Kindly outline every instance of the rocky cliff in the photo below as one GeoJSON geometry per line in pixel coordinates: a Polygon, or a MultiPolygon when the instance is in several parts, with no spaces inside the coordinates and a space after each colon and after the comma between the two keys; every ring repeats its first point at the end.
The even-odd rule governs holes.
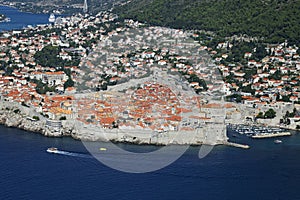
{"type": "Polygon", "coordinates": [[[54,129],[49,127],[46,122],[48,120],[30,108],[22,106],[18,103],[4,102],[0,102],[0,124],[10,127],[13,127],[29,131],[40,133],[46,136],[55,137],[70,136],[75,139],[87,141],[103,141],[108,142],[108,141],[132,143],[137,144],[169,145],[171,144],[188,145],[195,145],[208,144],[212,145],[223,144],[227,141],[225,126],[219,130],[220,134],[216,136],[216,130],[208,127],[199,131],[178,132],[156,133],[151,130],[138,130],[132,129],[128,130],[112,129],[103,129],[97,126],[87,125],[84,124],[75,120],[70,120],[62,121],[62,127],[59,129],[54,129]]]}

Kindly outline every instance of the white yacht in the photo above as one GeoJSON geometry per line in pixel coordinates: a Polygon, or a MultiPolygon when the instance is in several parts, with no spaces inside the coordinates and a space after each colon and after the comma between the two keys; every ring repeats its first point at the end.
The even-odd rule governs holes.
{"type": "Polygon", "coordinates": [[[49,22],[52,23],[56,22],[55,21],[55,15],[52,13],[49,18],[49,22]]]}

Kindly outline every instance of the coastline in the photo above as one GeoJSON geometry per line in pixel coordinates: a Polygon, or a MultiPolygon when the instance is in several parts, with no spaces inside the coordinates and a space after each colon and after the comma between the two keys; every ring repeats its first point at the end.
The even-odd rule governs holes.
{"type": "MultiPolygon", "coordinates": [[[[92,141],[120,143],[126,144],[145,145],[163,146],[172,145],[190,145],[195,146],[208,145],[212,146],[223,145],[230,147],[232,147],[244,149],[249,149],[250,147],[249,145],[232,142],[225,141],[216,143],[215,144],[202,142],[197,141],[189,143],[181,142],[183,143],[177,142],[166,142],[160,141],[162,142],[153,141],[153,140],[149,142],[148,137],[146,140],[142,140],[138,138],[134,140],[130,140],[129,138],[123,138],[123,140],[120,140],[116,138],[112,138],[108,139],[104,137],[100,139],[100,138],[96,139],[92,139],[85,136],[79,136],[71,130],[69,128],[68,132],[67,129],[59,134],[53,134],[52,132],[40,127],[39,125],[44,125],[44,123],[37,122],[33,123],[27,120],[22,119],[20,124],[18,120],[16,121],[17,125],[9,120],[5,120],[4,122],[2,117],[1,119],[1,112],[0,115],[0,125],[5,125],[3,126],[9,127],[40,134],[46,137],[54,137],[58,138],[63,137],[70,137],[75,140],[85,141],[87,142],[92,141]]],[[[14,118],[11,119],[21,119],[18,117],[14,118]]]]}
{"type": "Polygon", "coordinates": [[[92,127],[86,128],[86,124],[80,124],[80,122],[76,120],[68,120],[60,121],[58,120],[53,123],[59,124],[59,128],[53,126],[48,124],[50,120],[44,117],[33,108],[22,106],[19,102],[4,101],[0,101],[0,123],[8,127],[13,127],[28,131],[36,132],[49,137],[58,137],[69,136],[75,139],[90,141],[103,141],[124,142],[136,144],[166,145],[176,144],[181,145],[198,145],[205,144],[212,145],[223,144],[227,139],[226,132],[222,131],[219,136],[215,136],[214,133],[210,135],[206,138],[204,131],[214,131],[214,127],[208,127],[199,134],[194,132],[196,130],[191,131],[169,132],[157,133],[151,130],[137,129],[122,130],[118,129],[104,129],[100,127],[92,127]],[[37,116],[39,120],[32,120],[37,116]]]}
{"type": "Polygon", "coordinates": [[[47,137],[70,137],[76,140],[85,141],[95,141],[119,143],[124,143],[140,145],[153,145],[157,146],[176,145],[188,145],[199,146],[204,144],[213,146],[218,145],[222,145],[244,149],[249,149],[251,146],[244,144],[240,144],[233,142],[229,142],[227,136],[224,138],[219,138],[216,140],[209,140],[205,139],[204,134],[199,135],[199,133],[182,131],[180,132],[165,133],[157,135],[153,135],[153,132],[148,130],[130,130],[132,131],[116,129],[102,129],[99,127],[88,127],[72,120],[67,120],[62,122],[62,128],[58,131],[54,131],[46,127],[46,119],[41,115],[30,108],[21,105],[15,102],[6,102],[0,101],[1,108],[0,113],[0,124],[9,127],[15,128],[40,134],[47,137]],[[32,117],[32,116],[37,116],[41,119],[35,122],[32,117]],[[20,112],[16,114],[16,110],[20,110],[20,112]]]}
{"type": "MultiPolygon", "coordinates": [[[[0,123],[10,127],[14,127],[26,130],[40,133],[46,136],[55,137],[70,136],[74,139],[92,141],[106,141],[125,142],[137,144],[143,144],[166,145],[172,144],[185,145],[183,144],[198,145],[205,144],[212,145],[216,145],[220,144],[244,148],[248,148],[247,145],[243,146],[231,144],[227,141],[226,132],[220,138],[210,133],[214,131],[212,126],[205,129],[205,133],[211,138],[206,139],[203,132],[200,136],[195,136],[194,133],[179,132],[178,136],[172,132],[163,132],[154,136],[153,132],[145,133],[148,130],[140,129],[135,130],[131,129],[130,130],[110,129],[104,129],[99,127],[94,127],[86,128],[84,124],[76,127],[79,122],[76,120],[56,121],[61,123],[62,127],[57,130],[52,129],[47,126],[48,119],[35,112],[34,108],[23,108],[20,104],[13,102],[6,102],[9,104],[14,104],[19,110],[28,109],[25,115],[14,112],[16,108],[7,109],[7,112],[3,111],[1,116],[0,123]],[[35,113],[34,116],[38,116],[40,120],[32,120],[32,113],[35,113]]],[[[266,136],[260,136],[261,138],[268,137],[276,137],[273,135],[266,136]]],[[[231,119],[235,121],[237,119],[231,119]]],[[[119,87],[119,85],[115,87],[119,87]]]]}
{"type": "MultiPolygon", "coordinates": [[[[0,6],[8,7],[13,8],[19,10],[17,7],[10,5],[0,4],[0,6]]],[[[21,11],[21,10],[20,9],[20,11],[21,11]]],[[[23,11],[22,10],[22,12],[23,12],[23,11]]]]}
{"type": "MultiPolygon", "coordinates": [[[[218,145],[227,143],[227,138],[221,136],[215,140],[216,139],[205,139],[204,132],[200,133],[192,131],[169,132],[155,135],[153,131],[136,129],[131,130],[111,129],[105,129],[95,126],[90,126],[88,127],[76,120],[69,120],[61,121],[62,126],[58,131],[48,127],[46,123],[47,119],[29,107],[25,107],[15,102],[6,102],[0,101],[1,108],[0,113],[0,124],[10,127],[18,128],[24,130],[39,133],[48,137],[62,137],[67,136],[78,140],[87,141],[120,142],[136,144],[165,145],[200,145],[204,144],[211,145],[218,145]],[[34,116],[38,116],[39,120],[33,120],[34,116]]],[[[206,131],[210,128],[203,130],[206,131]]]]}
{"type": "Polygon", "coordinates": [[[0,101],[0,124],[9,127],[40,134],[46,137],[70,137],[76,140],[85,141],[114,142],[112,143],[123,143],[139,145],[153,145],[157,146],[178,145],[193,145],[191,146],[209,145],[213,146],[220,145],[244,149],[250,149],[249,145],[232,142],[229,142],[226,135],[226,138],[222,138],[212,141],[207,140],[200,136],[199,133],[182,131],[180,132],[165,133],[157,135],[153,135],[153,132],[138,129],[129,131],[128,130],[112,129],[102,129],[99,127],[88,127],[72,120],[62,121],[62,127],[59,132],[47,128],[46,123],[46,118],[36,112],[31,108],[25,107],[16,102],[6,102],[0,101]],[[41,119],[37,121],[32,120],[32,115],[37,116],[41,119]],[[20,110],[20,113],[15,113],[16,108],[20,110]]]}
{"type": "Polygon", "coordinates": [[[16,7],[7,5],[1,4],[2,12],[7,18],[9,20],[1,22],[5,22],[0,24],[0,32],[4,32],[21,31],[25,29],[30,25],[30,26],[35,27],[42,24],[48,24],[48,15],[45,15],[41,14],[41,15],[29,12],[24,12],[16,7]]]}
{"type": "Polygon", "coordinates": [[[39,13],[27,11],[21,9],[21,8],[11,5],[0,4],[0,6],[11,8],[15,9],[20,12],[30,14],[46,14],[44,13],[39,13]]]}

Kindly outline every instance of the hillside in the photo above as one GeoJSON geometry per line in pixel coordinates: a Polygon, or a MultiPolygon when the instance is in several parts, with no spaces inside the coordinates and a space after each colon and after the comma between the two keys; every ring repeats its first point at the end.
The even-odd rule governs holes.
{"type": "Polygon", "coordinates": [[[208,1],[204,0],[133,0],[130,3],[116,8],[116,12],[123,18],[130,18],[156,25],[169,26],[169,27],[189,29],[199,29],[213,31],[222,36],[231,36],[237,34],[246,34],[250,36],[265,37],[267,42],[276,43],[281,42],[287,39],[290,43],[299,44],[300,38],[300,0],[212,0],[208,1]]]}

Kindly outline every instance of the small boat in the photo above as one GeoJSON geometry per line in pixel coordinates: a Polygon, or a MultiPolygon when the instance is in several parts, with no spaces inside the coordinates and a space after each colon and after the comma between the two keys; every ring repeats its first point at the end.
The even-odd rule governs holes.
{"type": "Polygon", "coordinates": [[[100,151],[106,151],[107,149],[103,147],[99,148],[100,151]]]}
{"type": "Polygon", "coordinates": [[[275,145],[276,144],[278,144],[282,143],[282,141],[277,139],[278,140],[274,140],[275,145]]]}
{"type": "Polygon", "coordinates": [[[55,21],[55,15],[52,13],[49,18],[49,22],[52,23],[56,22],[55,21]]]}
{"type": "Polygon", "coordinates": [[[6,18],[5,20],[4,18],[4,22],[11,22],[11,19],[10,18],[6,18]]]}
{"type": "Polygon", "coordinates": [[[47,149],[47,152],[50,153],[57,153],[58,151],[58,149],[54,147],[51,147],[47,149]]]}

